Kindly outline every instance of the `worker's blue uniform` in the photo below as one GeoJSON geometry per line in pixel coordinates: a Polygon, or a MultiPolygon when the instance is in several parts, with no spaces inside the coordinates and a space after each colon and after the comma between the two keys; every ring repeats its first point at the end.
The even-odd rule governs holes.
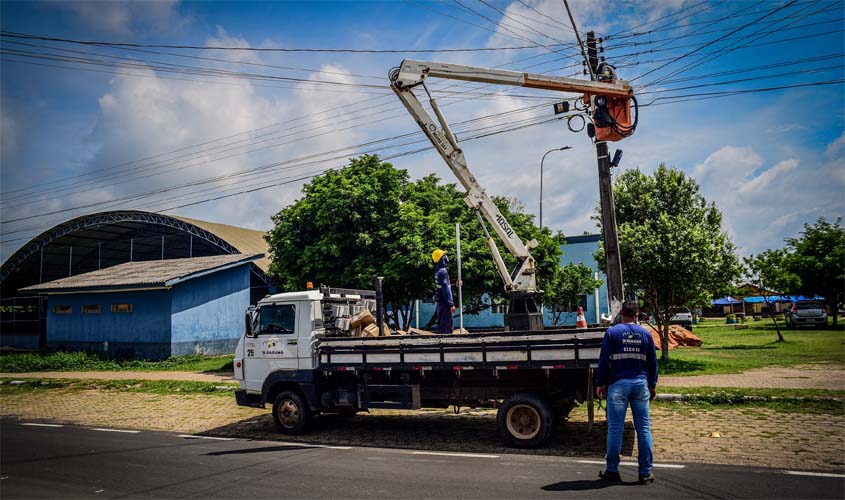
{"type": "Polygon", "coordinates": [[[436,265],[435,270],[435,293],[434,298],[436,303],[437,325],[437,333],[448,334],[453,334],[453,314],[451,310],[454,304],[449,277],[447,269],[448,265],[448,258],[444,255],[436,265]]]}
{"type": "Polygon", "coordinates": [[[638,444],[638,470],[640,478],[650,476],[653,464],[652,444],[649,413],[650,388],[655,388],[658,376],[658,368],[655,345],[651,334],[639,325],[631,323],[624,323],[610,327],[604,336],[595,380],[598,386],[607,385],[607,421],[608,427],[606,460],[608,472],[618,472],[624,424],[628,406],[630,405],[638,444]]]}

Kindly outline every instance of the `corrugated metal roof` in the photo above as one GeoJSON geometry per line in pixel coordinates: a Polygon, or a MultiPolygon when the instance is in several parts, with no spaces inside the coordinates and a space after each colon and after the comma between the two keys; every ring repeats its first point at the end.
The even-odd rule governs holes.
{"type": "Polygon", "coordinates": [[[244,254],[257,253],[261,253],[265,256],[255,261],[255,264],[265,272],[267,272],[270,264],[269,251],[269,245],[264,238],[266,233],[262,231],[249,229],[223,224],[210,222],[178,216],[172,216],[172,217],[197,226],[221,238],[244,254]]]}
{"type": "Polygon", "coordinates": [[[130,262],[91,272],[77,275],[23,288],[19,291],[25,292],[42,293],[65,291],[78,291],[96,289],[151,287],[169,286],[178,281],[182,281],[251,261],[261,258],[262,254],[232,254],[202,257],[130,262]]]}

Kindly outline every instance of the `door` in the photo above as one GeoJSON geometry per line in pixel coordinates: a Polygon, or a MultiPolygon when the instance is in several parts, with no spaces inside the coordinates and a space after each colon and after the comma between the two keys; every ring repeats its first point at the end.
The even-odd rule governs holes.
{"type": "Polygon", "coordinates": [[[280,370],[288,370],[293,371],[298,369],[297,307],[292,303],[280,303],[260,306],[254,319],[253,336],[245,338],[244,347],[244,376],[249,390],[260,391],[264,381],[270,373],[280,370]]]}

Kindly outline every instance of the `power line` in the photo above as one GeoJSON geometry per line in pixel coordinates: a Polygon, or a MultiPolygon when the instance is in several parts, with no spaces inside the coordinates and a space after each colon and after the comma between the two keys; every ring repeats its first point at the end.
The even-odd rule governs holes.
{"type": "Polygon", "coordinates": [[[662,69],[669,65],[681,60],[694,54],[702,49],[712,45],[774,14],[796,3],[797,0],[791,0],[787,3],[774,9],[768,13],[760,17],[733,30],[727,34],[719,37],[704,44],[695,49],[675,58],[668,62],[637,76],[630,80],[632,82],[662,69]]]}
{"type": "Polygon", "coordinates": [[[666,75],[647,85],[652,85],[674,76],[683,71],[691,69],[723,56],[777,32],[787,31],[787,27],[799,22],[804,19],[808,18],[823,12],[826,8],[820,8],[813,12],[806,14],[791,22],[778,28],[767,31],[760,29],[750,34],[749,37],[755,37],[750,39],[744,38],[736,41],[733,47],[725,47],[725,52],[708,56],[704,55],[697,61],[689,64],[666,75]]]}
{"type": "Polygon", "coordinates": [[[434,49],[355,49],[319,48],[277,48],[255,47],[215,46],[182,45],[174,44],[149,44],[103,41],[81,40],[28,34],[2,30],[0,36],[77,44],[110,47],[153,48],[168,49],[207,50],[262,52],[275,52],[288,53],[293,52],[316,53],[440,53],[467,52],[482,52],[506,50],[521,50],[536,49],[537,45],[523,46],[434,49]]]}
{"type": "MultiPolygon", "coordinates": [[[[533,56],[525,58],[513,62],[519,62],[535,58],[538,56],[533,56]]],[[[452,85],[446,88],[459,87],[467,84],[468,83],[463,83],[461,84],[452,85]]],[[[52,188],[48,190],[54,195],[57,194],[56,189],[52,188]]],[[[360,101],[352,104],[355,105],[359,104],[368,102],[366,101],[360,101]]],[[[111,174],[112,176],[121,175],[118,171],[111,174]]],[[[493,94],[489,94],[492,95],[498,94],[502,93],[506,91],[499,91],[493,94]]],[[[481,87],[476,88],[481,88],[490,87],[490,85],[486,85],[481,87]]],[[[533,66],[541,65],[546,63],[540,63],[532,65],[533,66]]],[[[331,118],[325,118],[320,121],[324,121],[331,118]]],[[[189,149],[191,148],[182,148],[179,150],[189,149]]],[[[102,181],[102,176],[99,180],[98,178],[97,181],[102,181]]],[[[203,153],[207,153],[209,151],[203,151],[203,153]]],[[[325,112],[315,113],[320,114],[325,112]]],[[[105,169],[97,169],[100,170],[107,170],[105,169]]],[[[6,202],[11,201],[7,199],[6,202]]],[[[32,187],[38,187],[37,185],[32,187]]],[[[243,141],[237,141],[240,142],[245,142],[243,141]]],[[[214,148],[217,149],[219,146],[214,148]]],[[[267,149],[265,148],[259,148],[262,149],[267,149]]],[[[233,154],[229,157],[234,156],[233,154]]],[[[167,160],[172,161],[173,159],[167,160]]],[[[523,97],[528,97],[527,95],[523,97]]],[[[304,118],[303,116],[299,118],[304,118]]],[[[268,133],[264,135],[269,135],[268,133]]],[[[319,135],[324,135],[323,133],[319,135]]],[[[266,142],[265,140],[261,142],[266,142]]],[[[381,99],[382,97],[378,98],[381,99]]],[[[512,63],[507,63],[510,64],[512,63]]],[[[523,68],[526,69],[528,68],[523,68]]],[[[372,108],[367,108],[370,109],[372,108]]],[[[191,153],[194,154],[196,153],[191,153]]],[[[182,155],[185,156],[187,155],[182,155]]],[[[87,174],[82,174],[85,175],[87,174]]],[[[34,193],[29,193],[32,194],[34,193]]]]}
{"type": "MultiPolygon", "coordinates": [[[[9,223],[63,213],[101,205],[112,204],[116,202],[130,201],[139,199],[143,197],[172,191],[185,186],[171,187],[161,189],[147,193],[131,195],[122,198],[93,203],[57,211],[25,217],[7,221],[4,223],[9,223]]],[[[551,121],[563,119],[565,116],[544,119],[540,122],[534,123],[526,123],[530,118],[522,120],[515,125],[514,123],[505,124],[508,128],[502,130],[485,133],[477,137],[470,137],[462,139],[462,142],[470,141],[479,138],[522,129],[551,121]]],[[[295,159],[259,167],[261,169],[265,169],[269,166],[274,165],[298,162],[306,159],[325,155],[325,152],[295,159]]],[[[347,154],[342,154],[333,158],[316,160],[305,164],[296,165],[288,168],[300,168],[315,163],[346,158],[347,154]]],[[[383,142],[418,134],[418,131],[413,133],[406,134],[376,141],[372,141],[363,145],[371,145],[376,143],[383,142]]],[[[39,225],[5,232],[2,234],[7,235],[18,233],[43,226],[39,225]]],[[[461,124],[480,121],[494,115],[488,116],[465,121],[460,123],[461,124]]],[[[250,190],[244,192],[251,192],[272,187],[279,184],[267,185],[265,184],[262,188],[250,190]]],[[[334,150],[334,152],[360,147],[361,145],[356,145],[334,150]]],[[[432,147],[428,146],[412,152],[415,153],[429,150],[432,147]]],[[[419,139],[403,145],[407,145],[415,143],[425,142],[425,139],[419,139]]],[[[389,157],[403,156],[411,153],[406,152],[389,157]]],[[[360,153],[361,154],[366,154],[383,148],[373,150],[360,153]]],[[[489,129],[491,127],[481,127],[479,130],[489,129]]],[[[7,240],[0,243],[7,243],[16,240],[7,240]]],[[[217,198],[204,200],[203,202],[212,201],[217,198]]],[[[183,208],[182,207],[172,207],[169,209],[183,208]]],[[[196,185],[196,183],[190,183],[187,185],[196,185]]],[[[254,171],[259,169],[249,169],[254,171]]],[[[391,146],[395,148],[400,146],[391,146]]],[[[243,194],[243,192],[236,194],[243,194]]]]}
{"type": "Polygon", "coordinates": [[[676,96],[666,96],[658,97],[647,103],[638,105],[641,107],[645,107],[653,105],[658,101],[691,97],[714,96],[719,97],[741,95],[760,92],[767,92],[786,89],[806,87],[824,86],[841,84],[845,83],[845,79],[830,80],[817,82],[810,82],[798,84],[749,89],[717,92],[687,94],[676,96]]]}

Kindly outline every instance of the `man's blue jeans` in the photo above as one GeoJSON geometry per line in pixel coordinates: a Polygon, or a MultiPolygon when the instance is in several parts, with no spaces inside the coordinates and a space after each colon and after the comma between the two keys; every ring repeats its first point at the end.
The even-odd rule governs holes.
{"type": "Polygon", "coordinates": [[[639,476],[648,476],[652,469],[652,441],[650,432],[649,405],[650,394],[648,388],[646,379],[642,378],[636,379],[620,379],[608,386],[607,397],[607,415],[608,427],[606,461],[606,470],[612,472],[618,472],[624,424],[627,408],[630,404],[637,436],[639,476]]]}

